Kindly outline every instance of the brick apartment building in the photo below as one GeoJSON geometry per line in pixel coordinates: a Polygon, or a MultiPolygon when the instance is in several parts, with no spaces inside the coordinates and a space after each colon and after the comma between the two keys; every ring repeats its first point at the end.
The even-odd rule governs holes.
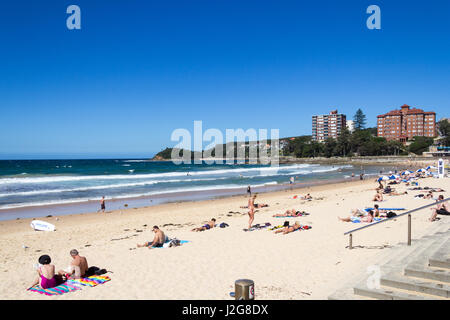
{"type": "Polygon", "coordinates": [[[342,114],[338,114],[338,110],[334,110],[327,115],[318,115],[312,116],[312,139],[316,141],[322,142],[328,138],[332,138],[336,139],[340,135],[342,131],[346,126],[346,115],[342,114]]]}
{"type": "Polygon", "coordinates": [[[377,135],[380,137],[384,137],[388,140],[397,140],[404,143],[415,136],[436,137],[436,112],[426,112],[421,109],[413,108],[405,104],[401,108],[400,110],[396,109],[384,114],[377,116],[377,135]]]}

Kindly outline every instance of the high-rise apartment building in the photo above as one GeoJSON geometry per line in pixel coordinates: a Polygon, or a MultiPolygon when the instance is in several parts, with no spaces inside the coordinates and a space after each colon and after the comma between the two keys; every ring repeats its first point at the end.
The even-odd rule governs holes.
{"type": "Polygon", "coordinates": [[[379,115],[377,117],[377,135],[380,137],[384,137],[388,140],[397,140],[404,142],[410,140],[415,136],[436,137],[436,115],[434,111],[426,112],[421,109],[413,108],[407,105],[403,105],[400,110],[393,110],[385,114],[379,115]]]}
{"type": "Polygon", "coordinates": [[[346,115],[342,114],[338,114],[338,110],[334,110],[327,115],[318,115],[312,116],[312,139],[316,141],[322,142],[328,138],[332,138],[336,139],[341,133],[344,128],[346,128],[346,115]]]}

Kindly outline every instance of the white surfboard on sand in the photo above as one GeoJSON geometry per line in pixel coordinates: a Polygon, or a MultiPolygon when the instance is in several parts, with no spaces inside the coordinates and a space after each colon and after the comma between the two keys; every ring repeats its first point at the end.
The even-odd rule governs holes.
{"type": "Polygon", "coordinates": [[[30,225],[31,225],[32,228],[37,231],[55,231],[55,227],[54,225],[44,221],[38,220],[33,220],[30,225]]]}

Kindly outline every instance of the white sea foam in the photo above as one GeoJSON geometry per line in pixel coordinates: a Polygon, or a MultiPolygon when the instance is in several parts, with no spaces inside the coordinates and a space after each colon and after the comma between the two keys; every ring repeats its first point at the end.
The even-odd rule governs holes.
{"type": "Polygon", "coordinates": [[[54,175],[50,176],[28,177],[22,177],[4,178],[0,179],[0,185],[11,184],[22,184],[45,183],[78,181],[93,180],[104,180],[139,179],[160,178],[171,177],[192,176],[215,175],[227,175],[232,176],[233,174],[246,173],[244,172],[253,173],[260,172],[259,176],[306,174],[316,172],[320,172],[335,171],[341,168],[353,167],[350,165],[320,168],[319,165],[300,164],[298,165],[292,165],[276,167],[265,167],[226,169],[177,172],[170,172],[128,175],[122,175],[118,174],[114,175],[102,175],[80,176],[54,175]],[[319,167],[316,169],[313,167],[319,167]]]}

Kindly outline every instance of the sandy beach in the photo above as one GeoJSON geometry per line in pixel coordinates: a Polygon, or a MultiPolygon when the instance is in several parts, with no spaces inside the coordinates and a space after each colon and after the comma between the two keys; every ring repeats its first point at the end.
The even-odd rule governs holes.
{"type": "MultiPolygon", "coordinates": [[[[0,299],[84,300],[117,299],[231,299],[229,293],[234,290],[234,280],[247,278],[255,281],[256,299],[325,299],[357,273],[363,272],[377,257],[391,246],[407,240],[407,219],[403,217],[357,233],[354,237],[354,250],[347,249],[348,239],[343,233],[359,225],[340,222],[337,217],[348,217],[352,208],[372,207],[376,184],[372,179],[363,181],[354,181],[260,194],[255,203],[268,203],[269,207],[257,210],[254,223],[280,225],[286,220],[312,226],[311,230],[304,230],[285,235],[275,233],[266,229],[244,232],[248,224],[247,210],[239,207],[246,205],[248,198],[244,196],[202,201],[164,204],[145,208],[120,210],[104,213],[90,213],[43,218],[35,217],[56,225],[55,232],[36,232],[30,226],[31,218],[0,222],[0,299]],[[41,254],[49,254],[58,270],[66,267],[70,262],[69,250],[77,248],[90,264],[107,269],[112,280],[105,284],[57,296],[46,296],[26,290],[36,275],[33,266],[41,254]],[[152,225],[158,225],[168,236],[191,241],[179,247],[159,249],[136,248],[136,244],[153,240],[152,225]],[[201,225],[214,216],[218,223],[225,222],[230,226],[201,232],[191,232],[192,228],[201,225]],[[297,218],[275,218],[271,215],[293,209],[307,211],[310,215],[297,218]],[[298,198],[309,192],[315,200],[305,201],[298,198]]],[[[379,207],[403,207],[411,209],[434,201],[414,198],[420,191],[408,191],[408,195],[386,197],[379,207]]],[[[412,239],[420,238],[432,227],[441,222],[429,222],[430,210],[425,209],[412,215],[412,239]]],[[[450,179],[419,179],[420,186],[439,187],[449,191],[450,179]]],[[[410,188],[403,184],[395,187],[400,193],[410,188]]]]}

